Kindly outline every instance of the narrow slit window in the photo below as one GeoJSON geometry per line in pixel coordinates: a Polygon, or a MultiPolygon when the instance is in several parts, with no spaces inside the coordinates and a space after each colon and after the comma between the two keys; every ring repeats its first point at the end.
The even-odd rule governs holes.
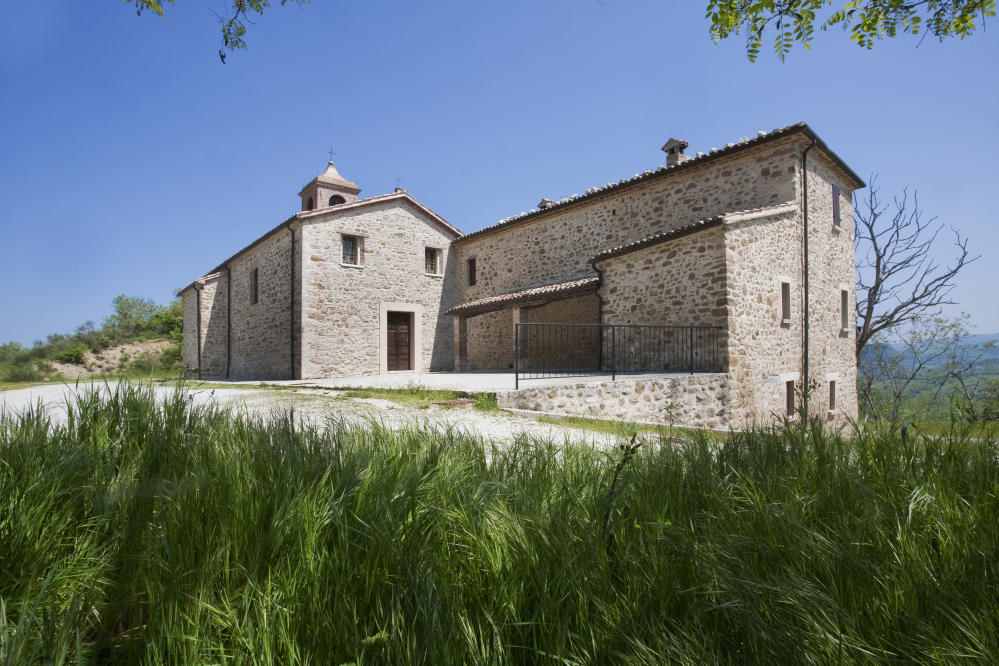
{"type": "Polygon", "coordinates": [[[840,315],[842,332],[848,332],[850,327],[849,326],[849,292],[846,290],[841,290],[840,315]]]}
{"type": "Polygon", "coordinates": [[[840,188],[834,184],[832,185],[833,207],[833,221],[835,227],[841,227],[840,200],[840,188]]]}
{"type": "Polygon", "coordinates": [[[360,237],[345,235],[342,238],[342,254],[341,263],[349,265],[362,265],[363,261],[363,249],[360,237]]]}
{"type": "Polygon", "coordinates": [[[468,286],[472,286],[476,285],[477,281],[477,274],[476,259],[472,258],[467,261],[467,276],[468,286]]]}
{"type": "Polygon", "coordinates": [[[791,324],[791,284],[785,280],[780,283],[781,287],[780,305],[781,309],[781,323],[787,325],[791,324]]]}
{"type": "Polygon", "coordinates": [[[259,300],[259,278],[258,269],[254,268],[251,272],[250,279],[250,296],[251,304],[257,304],[259,300]]]}
{"type": "Polygon", "coordinates": [[[785,383],[786,403],[786,412],[787,416],[793,416],[795,412],[795,382],[791,380],[785,383]]]}
{"type": "Polygon", "coordinates": [[[832,411],[836,410],[836,380],[829,381],[829,410],[832,411]]]}
{"type": "Polygon", "coordinates": [[[441,274],[441,249],[427,247],[425,250],[425,272],[428,274],[437,275],[441,274]]]}
{"type": "Polygon", "coordinates": [[[312,197],[309,197],[307,201],[306,210],[311,212],[314,208],[314,201],[312,197]]]}

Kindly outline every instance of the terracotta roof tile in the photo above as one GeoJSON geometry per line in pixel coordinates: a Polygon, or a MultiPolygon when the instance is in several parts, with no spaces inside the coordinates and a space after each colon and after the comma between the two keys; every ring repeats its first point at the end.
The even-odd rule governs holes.
{"type": "Polygon", "coordinates": [[[455,315],[486,312],[499,309],[517,303],[549,297],[560,297],[597,290],[599,279],[596,275],[585,278],[545,285],[471,301],[452,308],[445,313],[455,315]]]}
{"type": "Polygon", "coordinates": [[[697,153],[697,157],[691,157],[676,165],[668,167],[661,166],[655,170],[647,170],[629,179],[622,179],[617,183],[609,183],[605,186],[589,188],[583,196],[576,195],[553,202],[539,210],[533,210],[501,220],[495,224],[465,235],[458,243],[529,220],[558,211],[567,206],[636,184],[698,166],[719,158],[784,137],[797,133],[803,133],[807,137],[816,141],[816,145],[832,159],[860,188],[866,184],[834,153],[825,144],[811,129],[808,125],[803,122],[768,132],[760,132],[756,137],[750,138],[744,137],[735,143],[729,143],[722,149],[714,148],[706,153],[697,153]]]}
{"type": "Polygon", "coordinates": [[[793,202],[786,202],[778,205],[725,213],[700,220],[688,225],[627,244],[603,251],[590,260],[591,264],[679,238],[711,228],[719,227],[726,223],[731,223],[759,217],[768,217],[792,212],[797,209],[797,204],[793,202]]]}

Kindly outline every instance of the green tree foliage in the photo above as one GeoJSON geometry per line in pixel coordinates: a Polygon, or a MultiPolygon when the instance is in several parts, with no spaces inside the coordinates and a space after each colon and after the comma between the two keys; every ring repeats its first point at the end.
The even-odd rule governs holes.
{"type": "Polygon", "coordinates": [[[103,328],[117,330],[127,335],[139,333],[147,327],[152,317],[158,312],[159,308],[152,299],[145,299],[138,297],[128,297],[123,294],[113,298],[114,313],[103,320],[103,328]]]}
{"type": "Polygon", "coordinates": [[[182,359],[183,309],[181,300],[175,297],[168,306],[157,305],[152,299],[122,295],[113,298],[114,313],[104,319],[100,328],[96,328],[93,321],[87,321],[70,334],[51,334],[45,342],[38,341],[29,349],[13,341],[0,346],[0,381],[10,382],[37,381],[45,375],[56,372],[45,361],[77,364],[84,363],[86,351],[100,352],[109,347],[129,342],[169,337],[174,343],[160,354],[146,355],[123,365],[115,372],[148,375],[155,370],[167,370],[175,367],[182,359]]]}
{"type": "Polygon", "coordinates": [[[848,33],[852,42],[870,50],[876,41],[894,37],[901,33],[932,35],[939,39],[956,36],[962,39],[972,34],[987,18],[996,16],[996,0],[851,0],[823,20],[817,18],[817,13],[828,7],[832,8],[840,0],[710,0],[706,15],[711,21],[710,35],[715,42],[745,31],[749,61],[755,61],[762,47],[764,32],[771,27],[777,31],[772,44],[776,55],[782,62],[796,41],[809,50],[817,19],[822,30],[840,26],[848,33]]]}
{"type": "Polygon", "coordinates": [[[972,341],[968,314],[957,317],[920,316],[877,333],[864,349],[858,360],[858,400],[861,413],[866,419],[882,421],[895,425],[908,420],[944,420],[958,414],[961,420],[976,422],[992,422],[996,420],[997,392],[996,381],[987,378],[983,360],[996,345],[993,341],[975,345],[972,341]]]}
{"type": "MultiPolygon", "coordinates": [[[[227,7],[225,15],[216,15],[222,30],[223,45],[230,51],[247,48],[243,38],[246,32],[246,22],[251,12],[262,15],[265,9],[270,6],[269,0],[233,0],[227,7]]],[[[164,2],[174,5],[175,0],[134,0],[138,15],[144,10],[152,11],[160,17],[165,17],[164,2]]],[[[310,0],[292,0],[300,5],[310,0]]],[[[220,49],[220,56],[224,65],[225,60],[224,53],[220,49]]],[[[290,0],[280,0],[280,4],[284,6],[290,0]]],[[[125,0],[130,5],[133,0],[125,0]]]]}

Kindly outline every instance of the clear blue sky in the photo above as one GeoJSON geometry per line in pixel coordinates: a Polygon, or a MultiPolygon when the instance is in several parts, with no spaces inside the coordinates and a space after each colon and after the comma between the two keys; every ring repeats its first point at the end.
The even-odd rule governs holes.
{"type": "MultiPolygon", "coordinates": [[[[569,196],[664,163],[659,147],[672,136],[688,140],[692,151],[707,150],[755,133],[805,120],[862,177],[878,170],[886,197],[906,186],[918,190],[925,211],[962,230],[983,259],[965,271],[955,294],[982,334],[999,331],[995,185],[999,130],[995,65],[999,59],[998,22],[965,42],[902,37],[862,51],[838,31],[818,34],[810,53],[797,46],[785,65],[765,51],[756,65],[747,62],[741,37],[716,46],[709,40],[704,0],[679,2],[617,0],[330,2],[273,7],[248,30],[249,49],[219,61],[220,33],[211,10],[222,11],[221,2],[178,0],[163,20],[120,1],[6,0],[0,6],[0,339],[27,343],[108,315],[112,298],[122,292],[168,302],[175,288],[185,285],[300,208],[297,191],[323,170],[331,144],[342,176],[359,182],[366,197],[391,191],[398,176],[411,193],[467,233],[534,206],[543,197],[569,196]]],[[[951,256],[942,237],[940,257],[951,256]]]]}

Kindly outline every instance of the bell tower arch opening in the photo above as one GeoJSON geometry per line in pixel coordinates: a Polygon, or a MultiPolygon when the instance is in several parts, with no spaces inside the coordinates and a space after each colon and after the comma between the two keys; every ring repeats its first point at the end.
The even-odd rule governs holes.
{"type": "Polygon", "coordinates": [[[344,179],[337,171],[331,160],[324,172],[307,184],[299,193],[301,199],[303,212],[357,201],[360,190],[356,183],[344,179]]]}

